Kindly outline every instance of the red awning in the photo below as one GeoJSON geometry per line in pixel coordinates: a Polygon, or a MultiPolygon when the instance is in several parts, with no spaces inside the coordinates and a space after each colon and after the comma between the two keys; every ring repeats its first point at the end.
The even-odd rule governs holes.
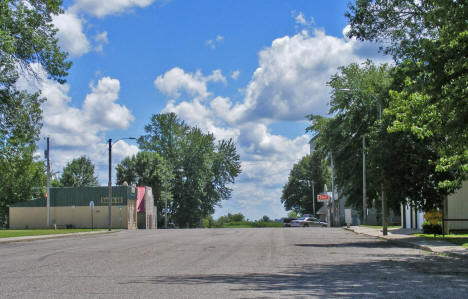
{"type": "Polygon", "coordinates": [[[137,195],[136,206],[137,212],[143,212],[145,211],[144,198],[145,191],[145,187],[137,187],[137,195]]]}

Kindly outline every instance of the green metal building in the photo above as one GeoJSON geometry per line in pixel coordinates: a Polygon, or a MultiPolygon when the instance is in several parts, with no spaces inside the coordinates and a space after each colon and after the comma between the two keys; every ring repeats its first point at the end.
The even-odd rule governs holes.
{"type": "MultiPolygon", "coordinates": [[[[19,202],[9,207],[9,216],[10,228],[14,229],[37,228],[46,228],[48,215],[50,212],[50,227],[60,227],[91,228],[92,226],[96,228],[103,228],[108,226],[108,208],[109,202],[108,187],[65,187],[61,188],[50,188],[50,211],[48,212],[46,198],[19,202]],[[94,209],[90,208],[90,202],[94,202],[94,209]]],[[[127,207],[130,202],[136,200],[136,191],[134,187],[126,186],[112,186],[112,228],[127,228],[127,207]]]]}

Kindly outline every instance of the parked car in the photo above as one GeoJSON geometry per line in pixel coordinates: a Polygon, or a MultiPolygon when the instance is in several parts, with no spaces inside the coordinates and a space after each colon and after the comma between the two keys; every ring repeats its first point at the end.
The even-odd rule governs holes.
{"type": "Polygon", "coordinates": [[[283,218],[283,227],[288,227],[292,226],[290,224],[291,221],[297,219],[295,218],[283,218]]]}
{"type": "Polygon", "coordinates": [[[303,217],[293,220],[291,220],[289,224],[290,224],[291,227],[314,227],[312,226],[319,227],[324,227],[328,225],[326,222],[323,222],[318,219],[314,217],[303,217]]]}

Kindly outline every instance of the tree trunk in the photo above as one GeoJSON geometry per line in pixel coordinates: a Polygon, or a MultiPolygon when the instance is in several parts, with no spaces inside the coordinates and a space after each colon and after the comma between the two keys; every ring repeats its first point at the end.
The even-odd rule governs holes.
{"type": "Polygon", "coordinates": [[[383,181],[381,184],[381,190],[382,208],[382,220],[383,234],[384,236],[388,234],[388,226],[387,217],[388,213],[387,212],[388,206],[387,208],[387,203],[385,195],[384,186],[383,181]]]}

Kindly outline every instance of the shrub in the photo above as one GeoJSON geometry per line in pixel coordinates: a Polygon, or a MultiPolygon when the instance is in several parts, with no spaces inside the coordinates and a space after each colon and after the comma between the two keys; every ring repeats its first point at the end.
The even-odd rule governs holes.
{"type": "Polygon", "coordinates": [[[430,222],[424,222],[422,226],[423,232],[423,233],[428,234],[442,234],[442,227],[440,223],[434,224],[428,223],[430,222]]]}

